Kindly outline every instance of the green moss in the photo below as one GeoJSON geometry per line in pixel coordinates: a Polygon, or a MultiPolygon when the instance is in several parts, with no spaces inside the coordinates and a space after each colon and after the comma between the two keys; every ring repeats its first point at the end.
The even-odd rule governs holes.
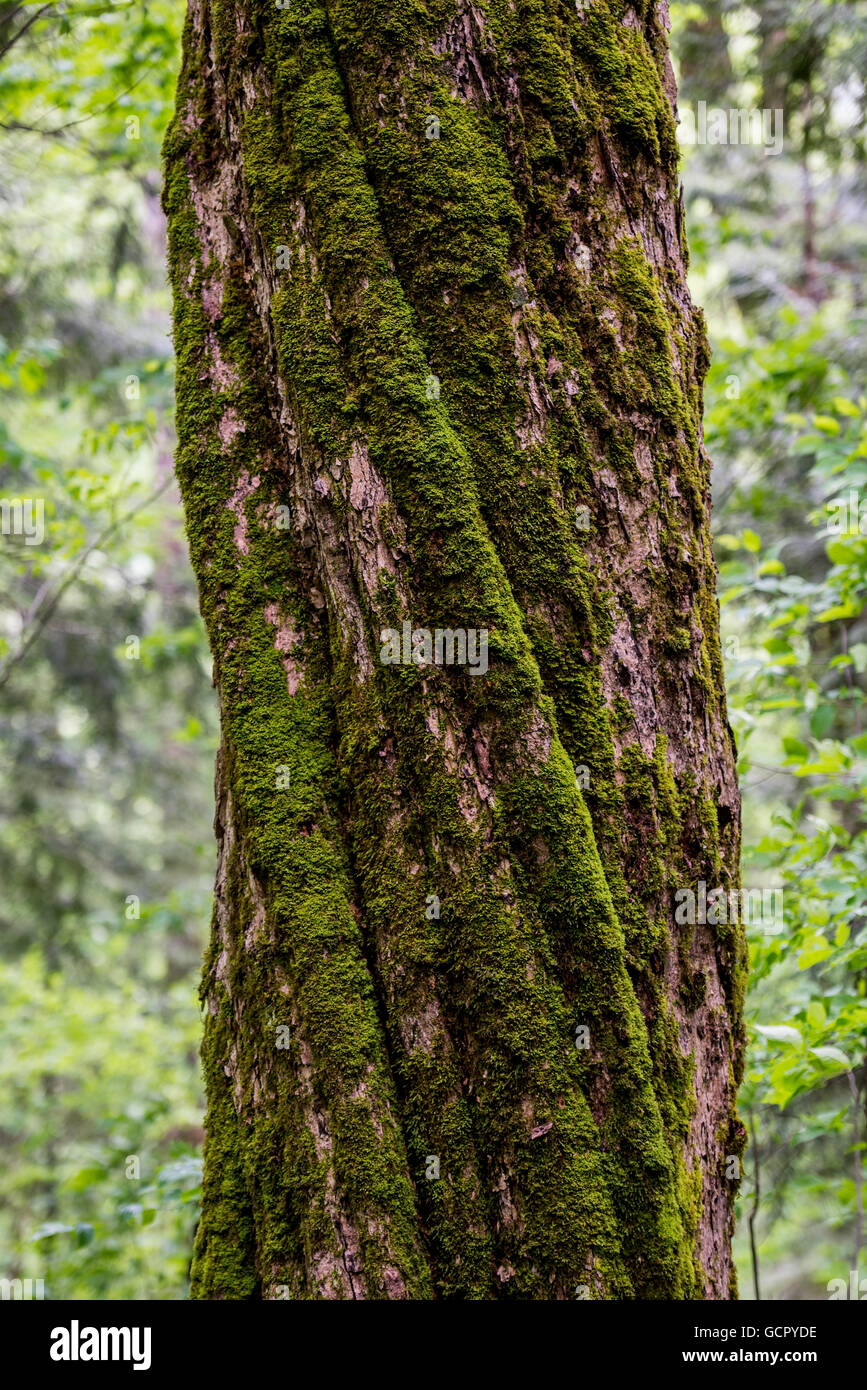
{"type": "MultiPolygon", "coordinates": [[[[213,1165],[236,1155],[199,1237],[195,1288],[204,1296],[248,1297],[278,1281],[307,1298],[313,1257],[342,1258],[325,1197],[331,1183],[357,1224],[366,1283],[380,1297],[394,1261],[415,1296],[545,1298],[589,1281],[607,1297],[693,1297],[702,1275],[693,1255],[700,1199],[681,1156],[692,1103],[692,1078],[659,984],[668,928],[659,900],[681,863],[690,816],[660,740],[651,760],[635,744],[616,751],[636,722],[625,696],[605,706],[601,662],[619,613],[574,524],[574,508],[596,492],[595,470],[608,467],[627,496],[642,493],[633,414],[661,419],[665,438],[653,458],[661,492],[676,459],[693,505],[704,516],[695,397],[682,397],[665,297],[637,242],[618,235],[611,275],[590,289],[565,258],[573,224],[564,211],[568,181],[588,193],[598,132],[669,168],[674,131],[655,56],[607,4],[561,18],[539,1],[488,7],[495,48],[522,73],[522,106],[505,102],[493,75],[485,105],[455,96],[447,57],[432,48],[452,8],[298,3],[239,37],[229,3],[214,6],[214,36],[231,93],[252,53],[264,63],[268,93],[243,103],[243,182],[257,236],[275,259],[270,312],[281,385],[340,528],[349,516],[345,488],[332,485],[360,440],[391,496],[378,522],[405,559],[400,586],[384,570],[373,593],[356,586],[363,635],[374,652],[379,626],[403,621],[489,629],[491,669],[483,682],[455,670],[446,684],[415,668],[387,668],[360,680],[350,621],[325,626],[310,595],[322,578],[293,544],[277,548],[267,514],[290,493],[269,366],[240,236],[227,265],[202,267],[187,174],[219,159],[220,136],[195,75],[186,94],[201,124],[178,119],[167,141],[167,181],[178,342],[179,474],[225,714],[226,773],[240,847],[230,866],[231,940],[214,944],[205,979],[219,1019],[205,1039],[213,1165]],[[497,784],[493,824],[468,819],[463,769],[450,766],[429,721],[443,713],[454,729],[486,746],[497,784]],[[305,677],[291,700],[266,606],[273,605],[300,636],[293,654],[305,677]],[[298,1038],[277,1065],[268,1032],[282,1008],[298,1038]],[[205,380],[214,338],[238,385],[217,391],[205,380]],[[223,279],[219,322],[205,321],[200,290],[223,279]],[[224,451],[217,428],[230,407],[247,426],[224,451]],[[257,911],[251,881],[268,905],[254,951],[244,940],[257,911]],[[309,1118],[311,1102],[329,1125],[329,1145],[317,1145],[309,1118]],[[228,1231],[242,1233],[236,1264],[226,1268],[228,1231]],[[579,1023],[591,1028],[590,1053],[571,1046],[579,1023]],[[399,79],[379,77],[405,44],[399,79]],[[290,769],[290,788],[275,794],[275,767],[290,769]],[[442,900],[440,920],[424,917],[428,893],[442,900]],[[441,1178],[423,1178],[427,1155],[440,1158],[441,1178]],[[546,402],[542,420],[527,408],[533,389],[546,402]],[[443,383],[439,401],[424,389],[432,370],[443,383]],[[241,476],[261,481],[239,504],[241,476]],[[315,1079],[315,1097],[303,1097],[305,1067],[315,1079]],[[240,505],[247,551],[235,543],[240,505]],[[574,768],[590,771],[585,798],[574,768]]],[[[684,606],[666,568],[654,620],[680,652],[684,606]]],[[[698,630],[713,633],[712,613],[701,606],[698,630]]]]}
{"type": "Polygon", "coordinates": [[[676,627],[671,630],[666,638],[668,649],[675,654],[684,654],[690,651],[692,647],[692,634],[688,628],[680,627],[676,627]]]}
{"type": "Polygon", "coordinates": [[[573,27],[572,50],[579,65],[589,72],[598,91],[601,112],[614,130],[628,146],[642,153],[653,163],[675,169],[678,155],[673,114],[663,89],[659,71],[644,43],[642,30],[626,26],[618,13],[618,6],[595,0],[573,27]]]}

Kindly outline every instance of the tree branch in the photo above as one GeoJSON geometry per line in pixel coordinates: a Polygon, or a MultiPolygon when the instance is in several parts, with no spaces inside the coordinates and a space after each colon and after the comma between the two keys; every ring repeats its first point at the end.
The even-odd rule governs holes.
{"type": "Polygon", "coordinates": [[[65,592],[72,586],[91,554],[100,548],[117,530],[165,492],[173,480],[171,474],[157,490],[135,507],[111,523],[89,544],[77,556],[70,571],[51,589],[45,585],[30,610],[31,628],[23,633],[17,649],[0,667],[0,690],[4,687],[13,671],[24,659],[52,616],[65,592]],[[38,602],[43,594],[42,603],[38,602]]]}

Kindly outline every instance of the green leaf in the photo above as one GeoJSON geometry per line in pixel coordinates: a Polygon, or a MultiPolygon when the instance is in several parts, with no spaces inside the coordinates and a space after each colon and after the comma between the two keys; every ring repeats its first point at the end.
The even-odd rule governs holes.
{"type": "Polygon", "coordinates": [[[827,959],[832,953],[832,948],[824,937],[818,934],[811,937],[808,943],[798,955],[798,969],[803,971],[827,959]]]}
{"type": "Polygon", "coordinates": [[[790,737],[784,737],[782,741],[784,749],[790,758],[797,759],[802,761],[806,759],[809,751],[806,745],[796,738],[790,737]]]}
{"type": "Polygon", "coordinates": [[[857,616],[861,611],[863,603],[852,600],[845,602],[827,609],[819,613],[816,618],[816,622],[825,622],[842,620],[857,616]]]}
{"type": "Polygon", "coordinates": [[[867,673],[867,644],[860,642],[852,645],[849,652],[856,671],[859,675],[867,673]]]}
{"type": "Polygon", "coordinates": [[[750,529],[745,529],[742,535],[742,539],[743,547],[751,553],[759,553],[762,546],[762,541],[758,534],[750,529]]]}
{"type": "Polygon", "coordinates": [[[852,564],[857,557],[859,544],[858,538],[853,537],[848,539],[836,538],[828,542],[826,546],[826,552],[830,560],[836,565],[845,565],[852,564]]]}
{"type": "Polygon", "coordinates": [[[803,1041],[800,1031],[792,1025],[780,1025],[764,1026],[756,1025],[755,1031],[772,1041],[776,1041],[801,1045],[803,1041]]]}
{"type": "Polygon", "coordinates": [[[811,1053],[822,1061],[839,1068],[841,1067],[846,1070],[851,1070],[851,1064],[849,1058],[840,1050],[832,1046],[822,1046],[810,1049],[811,1053]]]}
{"type": "Polygon", "coordinates": [[[814,737],[818,739],[824,738],[834,723],[835,715],[835,709],[833,705],[825,704],[817,707],[810,718],[810,730],[814,737]]]}
{"type": "Polygon", "coordinates": [[[811,1027],[818,1031],[824,1027],[827,1016],[825,1008],[821,1001],[815,1000],[810,1002],[807,1009],[807,1020],[811,1027]]]}
{"type": "Polygon", "coordinates": [[[60,1222],[46,1222],[41,1225],[29,1238],[31,1242],[35,1243],[54,1236],[60,1234],[72,1233],[75,1229],[74,1227],[60,1222]]]}

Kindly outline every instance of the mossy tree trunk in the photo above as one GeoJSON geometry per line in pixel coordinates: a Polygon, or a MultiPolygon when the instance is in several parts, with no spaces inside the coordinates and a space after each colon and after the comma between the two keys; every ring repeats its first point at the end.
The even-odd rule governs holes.
{"type": "Polygon", "coordinates": [[[166,194],[175,307],[180,480],[222,711],[216,818],[219,858],[214,920],[203,985],[208,1113],[203,1207],[193,1266],[193,1296],[207,1298],[727,1298],[734,1294],[729,1238],[742,1132],[735,1115],[744,948],[737,925],[677,925],[676,889],[736,885],[739,808],[723,687],[701,426],[705,333],[687,292],[665,4],[562,0],[393,0],[190,0],[175,120],[166,138],[166,194]],[[422,629],[469,632],[466,663],[429,660],[422,629]],[[387,661],[389,638],[407,625],[419,661],[387,661]]]}

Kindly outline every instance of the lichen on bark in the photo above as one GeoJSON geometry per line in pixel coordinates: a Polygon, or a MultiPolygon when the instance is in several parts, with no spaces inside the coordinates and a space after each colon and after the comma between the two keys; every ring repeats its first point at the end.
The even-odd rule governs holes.
{"type": "Polygon", "coordinates": [[[222,711],[214,923],[203,979],[208,1108],[204,1198],[193,1269],[193,1296],[211,1298],[692,1298],[733,1296],[730,1238],[734,1189],[726,1160],[743,1145],[735,1113],[744,953],[740,930],[675,924],[675,887],[737,882],[738,800],[724,699],[700,416],[705,334],[687,293],[665,5],[436,0],[426,8],[352,0],[190,0],[175,120],[166,137],[166,192],[178,367],[178,471],[222,711]],[[489,669],[380,662],[381,632],[401,625],[489,632],[489,669]]]}

